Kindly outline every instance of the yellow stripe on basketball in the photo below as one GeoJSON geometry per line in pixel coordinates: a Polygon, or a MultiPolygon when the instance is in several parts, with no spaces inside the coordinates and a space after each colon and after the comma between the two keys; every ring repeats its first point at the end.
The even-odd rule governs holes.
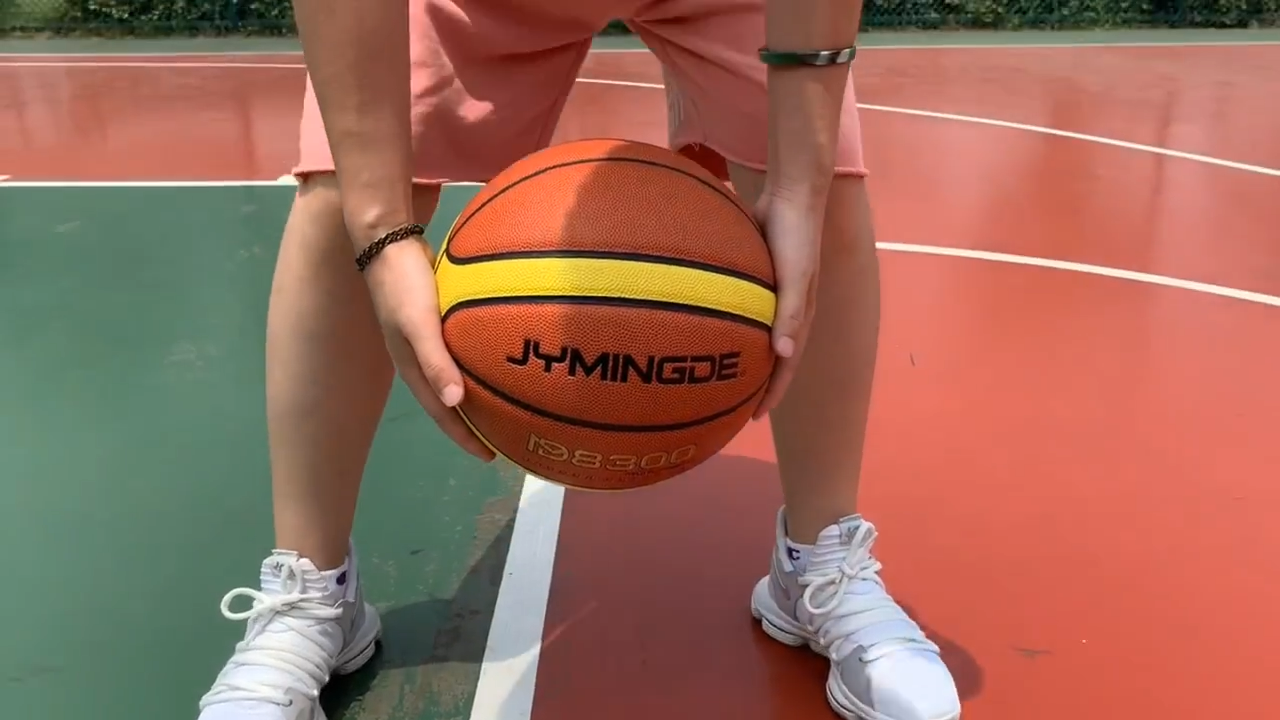
{"type": "Polygon", "coordinates": [[[777,298],[772,291],[748,281],[700,269],[641,261],[601,258],[514,258],[463,264],[453,264],[441,253],[436,270],[442,315],[460,303],[476,300],[512,297],[542,297],[565,296],[603,297],[679,304],[732,314],[772,326],[777,298]]]}

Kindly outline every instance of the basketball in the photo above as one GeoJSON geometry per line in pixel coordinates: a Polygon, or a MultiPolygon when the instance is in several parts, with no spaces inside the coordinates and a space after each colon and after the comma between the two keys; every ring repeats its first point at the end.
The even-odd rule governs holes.
{"type": "Polygon", "coordinates": [[[665,148],[622,140],[585,140],[554,146],[527,156],[491,180],[460,213],[435,262],[444,338],[464,377],[465,395],[458,412],[492,449],[534,475],[572,488],[613,491],[652,485],[685,472],[717,453],[741,430],[758,406],[775,361],[769,336],[775,309],[774,276],[769,251],[749,209],[716,177],[691,160],[665,148]]]}

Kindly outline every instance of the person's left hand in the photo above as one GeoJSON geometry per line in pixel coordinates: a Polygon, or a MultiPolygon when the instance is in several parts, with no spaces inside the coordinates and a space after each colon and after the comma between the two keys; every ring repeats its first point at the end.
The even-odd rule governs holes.
{"type": "Polygon", "coordinates": [[[757,221],[763,231],[772,256],[777,292],[777,302],[772,333],[772,343],[777,359],[768,387],[753,417],[759,419],[779,404],[795,374],[806,343],[816,304],[818,275],[827,192],[792,190],[766,183],[766,187],[755,209],[757,221]]]}

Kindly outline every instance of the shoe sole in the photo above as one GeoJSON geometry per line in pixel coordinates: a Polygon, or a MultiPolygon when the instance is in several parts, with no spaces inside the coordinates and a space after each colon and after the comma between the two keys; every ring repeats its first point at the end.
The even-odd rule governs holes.
{"type": "MultiPolygon", "coordinates": [[[[799,647],[807,645],[811,651],[823,657],[828,657],[824,649],[804,627],[783,613],[769,593],[767,577],[757,583],[753,591],[751,601],[751,615],[758,621],[766,635],[778,642],[789,647],[799,647]]],[[[848,691],[833,664],[825,686],[829,704],[834,711],[845,720],[895,720],[864,705],[848,691]]],[[[961,713],[957,713],[933,720],[959,720],[961,713]]]]}

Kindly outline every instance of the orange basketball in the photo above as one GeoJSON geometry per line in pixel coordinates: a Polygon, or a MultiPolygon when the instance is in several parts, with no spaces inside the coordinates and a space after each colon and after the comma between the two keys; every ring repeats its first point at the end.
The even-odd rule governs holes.
{"type": "Polygon", "coordinates": [[[534,475],[577,489],[620,490],[655,484],[686,471],[717,453],[746,424],[758,404],[775,361],[769,338],[775,308],[774,275],[768,250],[749,210],[717,178],[689,159],[657,146],[618,140],[588,140],[553,146],[522,159],[490,181],[459,215],[436,261],[444,337],[466,380],[462,416],[493,449],[534,475]]]}

